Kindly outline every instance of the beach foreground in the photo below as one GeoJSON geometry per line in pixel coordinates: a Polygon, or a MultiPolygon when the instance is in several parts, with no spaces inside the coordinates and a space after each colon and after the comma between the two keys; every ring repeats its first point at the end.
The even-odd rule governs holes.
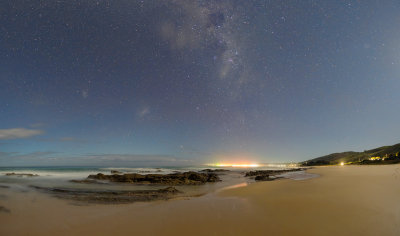
{"type": "Polygon", "coordinates": [[[11,212],[0,211],[0,235],[93,235],[124,235],[128,234],[159,235],[180,235],[184,234],[197,235],[400,235],[400,229],[400,177],[400,165],[382,165],[380,166],[342,166],[320,167],[307,171],[321,176],[317,178],[296,181],[288,179],[255,183],[241,187],[226,189],[195,198],[182,198],[173,200],[117,205],[79,205],[36,192],[11,194],[7,189],[1,189],[0,203],[11,212]]]}

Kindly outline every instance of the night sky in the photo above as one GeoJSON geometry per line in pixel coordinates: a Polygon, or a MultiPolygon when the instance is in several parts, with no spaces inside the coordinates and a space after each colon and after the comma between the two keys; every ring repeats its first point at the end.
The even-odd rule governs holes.
{"type": "Polygon", "coordinates": [[[130,0],[103,1],[87,0],[1,0],[0,5],[0,166],[29,165],[105,165],[112,166],[191,165],[218,162],[279,162],[300,161],[326,154],[350,150],[358,151],[383,145],[391,145],[400,142],[400,1],[331,1],[301,0],[286,1],[226,0],[148,0],[144,1],[130,0]]]}

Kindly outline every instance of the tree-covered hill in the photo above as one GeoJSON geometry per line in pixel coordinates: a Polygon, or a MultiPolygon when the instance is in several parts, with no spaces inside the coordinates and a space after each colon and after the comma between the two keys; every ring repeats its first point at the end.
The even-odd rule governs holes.
{"type": "Polygon", "coordinates": [[[333,165],[338,164],[342,162],[348,164],[383,164],[400,163],[400,143],[390,146],[384,146],[362,152],[357,152],[351,151],[331,154],[312,159],[301,163],[303,165],[311,166],[318,165],[333,165]]]}

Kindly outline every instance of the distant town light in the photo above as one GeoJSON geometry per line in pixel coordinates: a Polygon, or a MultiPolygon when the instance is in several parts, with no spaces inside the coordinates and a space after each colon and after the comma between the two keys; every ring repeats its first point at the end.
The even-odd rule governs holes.
{"type": "Polygon", "coordinates": [[[251,168],[257,167],[261,166],[258,164],[235,164],[221,163],[217,163],[215,164],[208,164],[209,166],[222,167],[238,167],[251,168]]]}

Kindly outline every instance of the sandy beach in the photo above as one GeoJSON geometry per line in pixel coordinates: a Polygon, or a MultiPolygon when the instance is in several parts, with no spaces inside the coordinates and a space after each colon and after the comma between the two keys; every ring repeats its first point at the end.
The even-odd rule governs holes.
{"type": "Polygon", "coordinates": [[[73,203],[38,192],[14,192],[6,188],[0,188],[0,205],[10,210],[10,212],[0,211],[0,235],[125,235],[129,234],[142,235],[307,235],[400,235],[400,229],[400,177],[400,165],[382,165],[378,166],[343,166],[320,167],[308,170],[309,173],[320,174],[318,178],[297,181],[288,179],[255,183],[245,186],[222,190],[199,197],[174,199],[174,200],[115,205],[85,205],[73,203]]]}

